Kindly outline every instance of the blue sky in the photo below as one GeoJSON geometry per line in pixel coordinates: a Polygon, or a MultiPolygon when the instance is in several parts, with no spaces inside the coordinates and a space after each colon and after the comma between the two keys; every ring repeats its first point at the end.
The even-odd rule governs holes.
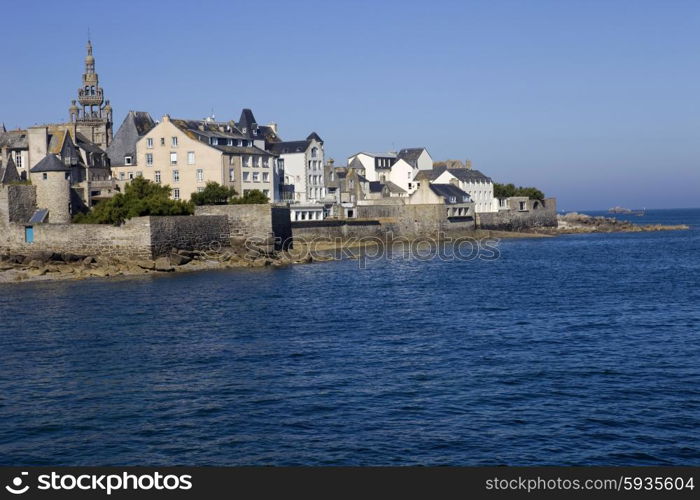
{"type": "Polygon", "coordinates": [[[605,208],[618,204],[635,208],[699,207],[700,198],[700,2],[683,0],[417,1],[182,2],[13,2],[3,7],[3,33],[7,58],[0,84],[3,98],[0,119],[9,128],[66,120],[67,109],[80,84],[88,27],[95,47],[96,69],[115,110],[117,127],[129,109],[149,111],[157,120],[166,112],[175,117],[202,118],[214,111],[218,119],[238,119],[241,107],[251,107],[260,123],[277,122],[284,140],[304,138],[313,129],[325,139],[327,154],[341,163],[354,152],[426,146],[435,159],[466,158],[495,181],[537,186],[559,199],[559,208],[570,210],[605,208]]]}

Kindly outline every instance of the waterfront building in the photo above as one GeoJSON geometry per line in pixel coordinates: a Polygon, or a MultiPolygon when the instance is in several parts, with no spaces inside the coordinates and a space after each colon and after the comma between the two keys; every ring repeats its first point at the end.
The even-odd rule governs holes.
{"type": "Polygon", "coordinates": [[[234,122],[216,122],[212,118],[201,120],[175,119],[166,114],[161,121],[136,141],[136,166],[115,166],[112,173],[122,184],[140,175],[156,183],[171,186],[173,198],[188,200],[193,193],[202,191],[209,181],[234,188],[241,196],[251,190],[259,190],[274,202],[274,180],[276,156],[254,145],[254,140],[241,132],[234,122]]]}
{"type": "Polygon", "coordinates": [[[129,172],[133,173],[138,168],[138,157],[136,153],[136,145],[139,139],[145,136],[156,124],[149,113],[141,111],[129,111],[116,133],[107,151],[112,169],[120,167],[126,167],[120,170],[126,172],[125,176],[129,177],[129,172]]]}
{"type": "Polygon", "coordinates": [[[319,203],[326,201],[326,194],[324,168],[324,142],[317,133],[313,132],[303,140],[278,142],[270,145],[268,150],[279,156],[280,191],[279,196],[280,201],[304,205],[319,203]]]}
{"type": "Polygon", "coordinates": [[[449,168],[442,165],[434,167],[432,170],[423,170],[419,171],[414,179],[415,183],[427,182],[438,184],[445,184],[454,183],[462,190],[469,194],[475,205],[475,211],[478,213],[498,212],[498,201],[494,196],[493,180],[478,170],[471,169],[469,162],[467,165],[459,168],[449,168]]]}
{"type": "Polygon", "coordinates": [[[406,204],[411,205],[445,204],[447,217],[471,217],[475,215],[474,208],[475,204],[472,200],[468,193],[459,188],[455,183],[448,183],[446,184],[421,182],[417,187],[415,191],[406,199],[406,204]]]}

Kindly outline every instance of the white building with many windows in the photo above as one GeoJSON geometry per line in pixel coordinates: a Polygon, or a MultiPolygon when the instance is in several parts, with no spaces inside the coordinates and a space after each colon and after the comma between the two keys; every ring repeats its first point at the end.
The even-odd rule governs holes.
{"type": "Polygon", "coordinates": [[[280,180],[280,187],[279,200],[292,203],[310,204],[322,202],[326,195],[324,176],[324,142],[317,133],[313,132],[304,140],[300,141],[278,142],[269,145],[269,151],[279,157],[278,163],[280,180]]]}

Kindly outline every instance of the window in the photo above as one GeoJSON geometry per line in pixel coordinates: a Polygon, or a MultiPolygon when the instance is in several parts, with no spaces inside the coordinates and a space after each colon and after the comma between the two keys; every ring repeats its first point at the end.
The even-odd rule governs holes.
{"type": "Polygon", "coordinates": [[[137,171],[135,175],[137,177],[143,177],[143,175],[141,171],[137,171]]]}
{"type": "Polygon", "coordinates": [[[21,152],[16,152],[15,155],[15,164],[18,169],[22,168],[22,157],[21,152]]]}
{"type": "Polygon", "coordinates": [[[163,146],[165,145],[165,138],[160,138],[160,145],[163,146]]]}
{"type": "Polygon", "coordinates": [[[170,154],[170,164],[173,165],[177,165],[177,154],[178,153],[172,152],[170,154]]]}
{"type": "Polygon", "coordinates": [[[456,197],[454,196],[450,196],[449,199],[450,203],[456,203],[456,197]]]}
{"type": "Polygon", "coordinates": [[[188,165],[194,165],[195,163],[195,152],[190,151],[190,152],[187,153],[187,161],[188,165]]]}
{"type": "Polygon", "coordinates": [[[196,178],[197,182],[203,182],[204,178],[203,169],[197,169],[196,174],[196,178]]]}
{"type": "Polygon", "coordinates": [[[314,147],[313,149],[312,147],[311,156],[313,158],[317,158],[318,154],[318,148],[314,147]]]}
{"type": "Polygon", "coordinates": [[[330,181],[334,181],[335,180],[335,176],[334,171],[331,171],[330,174],[330,181]]]}
{"type": "Polygon", "coordinates": [[[242,147],[243,146],[243,142],[242,140],[238,140],[238,147],[242,147]]]}
{"type": "Polygon", "coordinates": [[[132,165],[132,157],[130,156],[125,156],[124,159],[124,164],[127,165],[132,165]]]}
{"type": "Polygon", "coordinates": [[[265,196],[269,198],[269,190],[264,190],[262,191],[265,196]]]}
{"type": "Polygon", "coordinates": [[[249,180],[249,172],[243,172],[242,177],[243,175],[242,179],[244,182],[248,182],[249,180]]]}
{"type": "Polygon", "coordinates": [[[119,175],[119,179],[121,180],[125,180],[125,174],[124,172],[120,172],[119,175]]]}
{"type": "Polygon", "coordinates": [[[235,180],[235,170],[234,168],[230,168],[229,171],[229,180],[230,182],[234,182],[235,180]]]}
{"type": "Polygon", "coordinates": [[[269,174],[268,172],[264,172],[262,175],[262,178],[263,182],[269,182],[269,174]]]}
{"type": "Polygon", "coordinates": [[[152,149],[153,147],[153,138],[147,138],[146,142],[147,144],[147,148],[152,149]]]}
{"type": "Polygon", "coordinates": [[[134,178],[134,173],[132,172],[128,172],[127,177],[128,175],[128,179],[133,180],[134,178]]]}
{"type": "Polygon", "coordinates": [[[253,182],[259,182],[259,172],[253,172],[253,182]]]}
{"type": "Polygon", "coordinates": [[[178,145],[178,137],[174,136],[172,138],[171,136],[171,141],[172,147],[177,147],[178,145]]]}
{"type": "Polygon", "coordinates": [[[231,138],[227,139],[227,145],[229,146],[233,146],[233,139],[229,139],[231,138]]]}
{"type": "Polygon", "coordinates": [[[278,163],[278,167],[281,169],[285,168],[284,167],[284,160],[283,158],[279,158],[277,161],[278,163]]]}
{"type": "Polygon", "coordinates": [[[197,190],[198,193],[200,193],[204,191],[204,187],[198,187],[197,190]]]}
{"type": "Polygon", "coordinates": [[[153,164],[153,154],[151,153],[147,153],[146,156],[146,165],[148,166],[152,166],[153,164]]]}
{"type": "Polygon", "coordinates": [[[173,182],[179,182],[179,170],[173,170],[173,182]]]}
{"type": "Polygon", "coordinates": [[[161,172],[159,171],[155,171],[155,182],[158,184],[162,183],[161,182],[161,172]]]}
{"type": "Polygon", "coordinates": [[[179,200],[180,198],[180,190],[179,188],[175,188],[173,191],[173,197],[175,200],[179,200]]]}
{"type": "Polygon", "coordinates": [[[47,173],[43,173],[42,175],[42,179],[45,180],[49,179],[48,178],[48,174],[47,173]]]}

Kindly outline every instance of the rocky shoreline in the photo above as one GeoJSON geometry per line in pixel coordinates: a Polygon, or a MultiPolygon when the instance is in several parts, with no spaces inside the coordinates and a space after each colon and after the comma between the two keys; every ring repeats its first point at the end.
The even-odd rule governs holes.
{"type": "Polygon", "coordinates": [[[547,234],[569,234],[592,233],[633,232],[648,232],[678,230],[686,230],[690,227],[686,225],[669,225],[651,224],[645,225],[635,224],[631,222],[613,217],[594,216],[573,212],[557,216],[558,222],[557,228],[543,228],[537,231],[547,234]]]}
{"type": "MultiPolygon", "coordinates": [[[[169,255],[153,260],[131,260],[108,257],[39,251],[27,255],[9,254],[0,254],[0,284],[33,281],[68,280],[79,280],[91,278],[100,278],[238,268],[276,268],[319,261],[335,260],[331,252],[339,248],[337,243],[329,242],[326,246],[315,244],[311,247],[302,241],[297,242],[293,251],[276,251],[265,245],[258,246],[239,241],[218,251],[207,251],[173,250],[169,255]]],[[[558,228],[538,228],[528,232],[488,231],[478,230],[468,235],[477,238],[540,238],[567,234],[685,230],[690,228],[686,225],[640,225],[614,218],[573,213],[558,216],[558,228]]],[[[353,248],[344,244],[342,248],[353,248]]]]}
{"type": "Polygon", "coordinates": [[[218,251],[202,251],[174,250],[167,256],[160,257],[154,260],[131,260],[97,256],[90,256],[40,251],[25,255],[11,254],[0,254],[0,283],[59,280],[78,280],[90,278],[101,278],[121,276],[131,276],[220,269],[279,267],[316,261],[329,260],[321,256],[298,253],[280,252],[261,247],[238,245],[218,251]]]}

